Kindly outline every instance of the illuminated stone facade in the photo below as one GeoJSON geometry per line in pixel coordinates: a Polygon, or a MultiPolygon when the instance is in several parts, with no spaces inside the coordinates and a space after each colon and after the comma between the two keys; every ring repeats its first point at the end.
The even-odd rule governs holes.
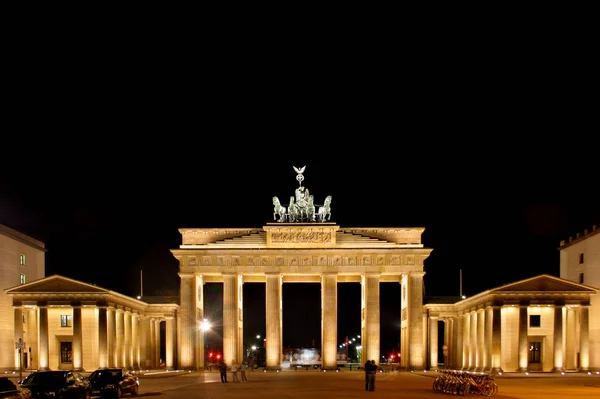
{"type": "Polygon", "coordinates": [[[600,231],[594,226],[592,231],[560,244],[560,278],[548,275],[540,275],[481,293],[453,304],[428,304],[424,306],[428,320],[427,338],[428,368],[435,369],[442,360],[448,368],[473,371],[514,372],[542,371],[547,372],[580,371],[600,371],[600,231]],[[443,323],[445,353],[439,353],[438,336],[439,323],[443,323]]]}
{"type": "Polygon", "coordinates": [[[403,367],[421,370],[425,366],[424,327],[422,308],[424,261],[432,251],[421,244],[422,228],[341,228],[334,223],[271,223],[260,229],[179,229],[183,239],[180,248],[171,251],[180,264],[179,273],[181,280],[181,317],[179,351],[180,367],[186,369],[202,369],[204,365],[204,337],[199,328],[204,316],[203,285],[208,282],[223,282],[223,355],[226,363],[241,362],[243,358],[243,283],[248,282],[265,282],[266,318],[266,360],[268,369],[280,369],[282,365],[282,285],[288,282],[312,282],[321,284],[322,330],[322,369],[337,369],[337,284],[354,282],[361,284],[361,341],[364,359],[380,359],[380,308],[379,284],[383,282],[397,282],[405,294],[402,301],[401,327],[406,356],[402,357],[403,367]]]}

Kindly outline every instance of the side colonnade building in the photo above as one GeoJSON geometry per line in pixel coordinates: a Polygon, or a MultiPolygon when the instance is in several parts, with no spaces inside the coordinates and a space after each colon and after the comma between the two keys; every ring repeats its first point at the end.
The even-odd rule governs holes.
{"type": "MultiPolygon", "coordinates": [[[[14,342],[23,342],[21,355],[24,369],[45,370],[57,369],[92,370],[99,368],[122,367],[134,370],[156,368],[160,366],[161,321],[165,323],[165,365],[172,370],[176,364],[176,343],[178,304],[150,304],[100,287],[57,275],[53,275],[6,291],[13,298],[14,328],[14,342]]],[[[17,349],[15,363],[19,366],[19,353],[17,349]]]]}

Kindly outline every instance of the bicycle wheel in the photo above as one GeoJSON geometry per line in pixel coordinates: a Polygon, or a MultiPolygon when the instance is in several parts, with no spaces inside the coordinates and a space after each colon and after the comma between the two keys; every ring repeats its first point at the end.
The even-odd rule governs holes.
{"type": "Polygon", "coordinates": [[[484,385],[483,391],[486,397],[487,396],[492,396],[496,395],[498,391],[498,387],[496,383],[491,382],[484,385]]]}

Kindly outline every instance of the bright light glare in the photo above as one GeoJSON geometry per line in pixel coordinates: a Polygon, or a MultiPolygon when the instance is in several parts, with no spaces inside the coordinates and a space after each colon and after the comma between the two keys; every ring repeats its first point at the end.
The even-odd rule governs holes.
{"type": "Polygon", "coordinates": [[[202,322],[201,325],[201,329],[204,331],[206,331],[210,329],[211,325],[209,321],[205,318],[202,322]]]}

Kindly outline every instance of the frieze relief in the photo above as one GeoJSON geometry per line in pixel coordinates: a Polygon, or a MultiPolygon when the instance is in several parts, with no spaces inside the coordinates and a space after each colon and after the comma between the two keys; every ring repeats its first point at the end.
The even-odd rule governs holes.
{"type": "Polygon", "coordinates": [[[201,257],[191,256],[187,258],[187,265],[190,266],[217,266],[221,267],[232,266],[260,266],[264,267],[275,266],[282,267],[287,265],[292,266],[383,266],[416,265],[422,260],[413,255],[404,256],[398,255],[393,255],[389,256],[381,255],[369,255],[347,256],[336,255],[332,256],[318,255],[308,255],[303,257],[292,256],[288,257],[284,256],[203,256],[201,257]]]}
{"type": "Polygon", "coordinates": [[[332,237],[331,232],[306,232],[299,231],[295,232],[285,232],[279,233],[275,232],[271,233],[271,241],[274,243],[327,243],[331,241],[332,237]]]}

